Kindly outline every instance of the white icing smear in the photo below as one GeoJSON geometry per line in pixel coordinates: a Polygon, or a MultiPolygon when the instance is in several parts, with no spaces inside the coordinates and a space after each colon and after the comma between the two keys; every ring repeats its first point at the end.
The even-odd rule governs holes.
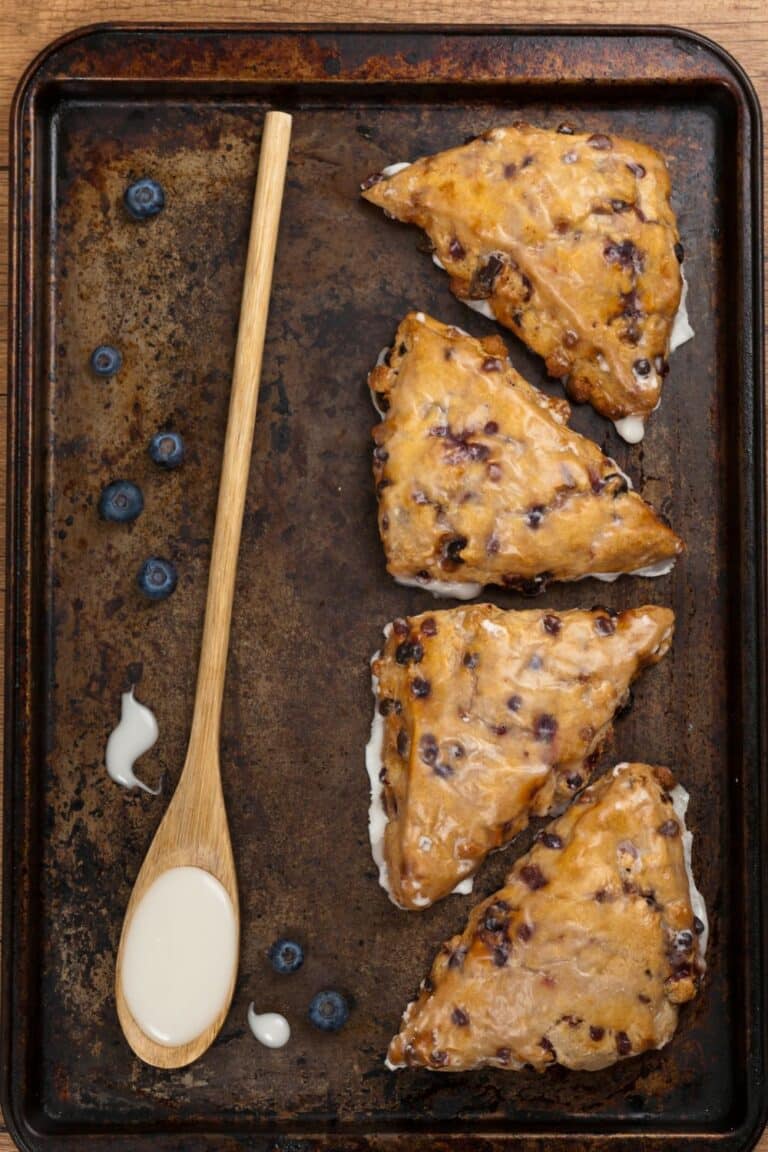
{"type": "Polygon", "coordinates": [[[142,1032],[160,1045],[173,1047],[193,1041],[212,1025],[227,1006],[237,966],[238,929],[233,905],[222,883],[202,868],[184,866],[170,869],[157,878],[140,901],[128,925],[123,948],[121,981],[128,1008],[142,1032]]]}
{"type": "Polygon", "coordinates": [[[282,1014],[271,1012],[257,1015],[253,1002],[248,1009],[247,1017],[249,1026],[255,1038],[264,1046],[271,1049],[283,1048],[290,1038],[291,1032],[290,1026],[286,1018],[282,1014]]]}
{"type": "Polygon", "coordinates": [[[695,333],[690,323],[687,308],[688,284],[683,267],[681,264],[682,288],[679,306],[673,322],[670,338],[669,351],[673,352],[693,337],[695,333]]]}
{"type": "Polygon", "coordinates": [[[402,586],[417,588],[429,592],[436,597],[451,598],[462,600],[470,600],[479,595],[483,588],[482,583],[440,581],[434,580],[423,581],[415,578],[396,576],[395,581],[402,586]]]}
{"type": "Polygon", "coordinates": [[[702,961],[706,953],[709,931],[709,925],[705,901],[694,880],[692,865],[692,854],[693,834],[687,829],[685,818],[690,798],[688,793],[681,785],[677,785],[671,792],[675,812],[683,828],[683,834],[682,838],[685,866],[688,878],[691,905],[694,914],[704,926],[704,931],[697,937],[699,953],[702,961]]]}
{"type": "Polygon", "coordinates": [[[623,575],[627,575],[648,578],[655,578],[669,574],[675,566],[676,558],[673,557],[642,568],[637,569],[627,573],[590,573],[578,579],[592,578],[608,583],[613,583],[623,575]]]}
{"type": "Polygon", "coordinates": [[[159,734],[156,718],[149,708],[137,701],[132,690],[121,695],[121,720],[110,735],[107,743],[105,760],[108,773],[113,780],[129,790],[137,786],[152,795],[159,795],[161,788],[152,789],[135,776],[133,767],[136,760],[155,745],[159,734]]]}
{"type": "Polygon", "coordinates": [[[627,443],[636,444],[642,441],[644,437],[645,425],[643,418],[635,415],[631,415],[613,422],[617,432],[627,443]]]}
{"type": "Polygon", "coordinates": [[[463,303],[476,312],[484,316],[490,320],[496,320],[495,313],[489,300],[486,299],[476,300],[461,298],[463,303]]]}
{"type": "MultiPolygon", "coordinates": [[[[395,904],[389,883],[387,864],[384,855],[384,837],[388,820],[383,803],[383,784],[380,778],[380,773],[383,767],[384,719],[378,710],[378,678],[372,674],[372,689],[374,696],[374,711],[369,742],[366,747],[366,768],[369,778],[371,796],[369,810],[369,837],[373,859],[379,870],[379,883],[395,904]]],[[[378,651],[372,658],[372,663],[381,655],[378,651]]]]}
{"type": "Polygon", "coordinates": [[[389,165],[381,170],[381,175],[388,178],[393,176],[411,166],[411,162],[398,162],[389,165]]]}
{"type": "Polygon", "coordinates": [[[673,569],[677,559],[673,557],[633,571],[630,575],[648,578],[655,578],[669,574],[673,569]]]}

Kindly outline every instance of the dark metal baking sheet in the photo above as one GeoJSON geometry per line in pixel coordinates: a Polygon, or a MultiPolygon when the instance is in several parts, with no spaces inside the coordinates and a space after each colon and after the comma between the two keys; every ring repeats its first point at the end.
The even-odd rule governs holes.
{"type": "MultiPolygon", "coordinates": [[[[16,97],[14,137],[3,1006],[3,1110],[17,1140],[28,1149],[113,1149],[485,1149],[748,1148],[764,1120],[765,567],[759,109],[744,73],[716,47],[691,34],[663,29],[188,29],[103,27],[59,41],[30,69],[16,97]],[[592,411],[577,409],[573,423],[612,453],[687,540],[688,552],[668,579],[551,587],[541,602],[553,606],[671,604],[679,620],[673,653],[638,684],[634,711],[619,724],[610,763],[627,756],[672,765],[690,791],[696,869],[714,922],[706,986],[667,1048],[596,1074],[390,1074],[381,1063],[386,1044],[439,943],[463,924],[471,901],[453,897],[420,916],[397,912],[378,887],[367,841],[368,784],[362,761],[371,712],[368,661],[388,618],[432,604],[426,594],[397,587],[385,574],[370,479],[366,372],[407,308],[418,307],[484,335],[493,327],[455,302],[413,231],[390,222],[357,198],[358,180],[387,162],[426,153],[513,118],[626,133],[655,144],[669,156],[697,338],[674,355],[663,402],[641,447],[629,448],[592,411]],[[243,933],[240,975],[231,1012],[218,1043],[191,1069],[161,1073],[134,1060],[119,1031],[112,994],[115,949],[128,893],[166,801],[117,789],[103,771],[103,746],[129,682],[159,715],[161,740],[142,766],[170,792],[184,761],[251,197],[263,111],[274,105],[294,112],[295,121],[240,568],[224,720],[223,769],[241,888],[243,933]],[[141,482],[147,509],[132,528],[113,528],[96,518],[99,488],[117,475],[141,482]],[[303,1018],[312,993],[330,983],[354,998],[350,1025],[337,1037],[320,1036],[303,1018]],[[149,553],[171,555],[181,573],[171,601],[149,606],[135,591],[134,572],[149,553]],[[153,223],[131,224],[120,205],[125,184],[146,173],[164,183],[168,206],[153,223]],[[280,1053],[258,1047],[245,1026],[252,998],[291,1017],[295,1037],[280,1053]],[[146,456],[148,436],[166,425],[182,431],[190,454],[181,471],[161,476],[146,456]],[[308,948],[305,968],[289,980],[270,973],[264,950],[278,933],[296,934],[308,948]],[[99,382],[87,370],[90,349],[107,340],[121,347],[125,367],[113,381],[99,382]]],[[[482,869],[476,895],[492,892],[528,836],[482,869]]],[[[559,391],[510,334],[512,359],[534,383],[559,391]]],[[[503,592],[490,598],[513,608],[526,602],[503,592]]]]}

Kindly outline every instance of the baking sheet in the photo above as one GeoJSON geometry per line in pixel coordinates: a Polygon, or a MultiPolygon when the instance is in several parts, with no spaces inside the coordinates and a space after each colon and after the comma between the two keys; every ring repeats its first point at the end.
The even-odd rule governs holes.
{"type": "MultiPolygon", "coordinates": [[[[10,540],[3,999],[4,1111],[17,1139],[32,1148],[502,1147],[620,1147],[640,1132],[646,1148],[747,1147],[763,1118],[763,890],[764,559],[759,187],[760,115],[746,78],[719,50],[686,33],[647,30],[188,30],[100,28],[61,42],[31,70],[17,98],[15,132],[10,540]],[[678,634],[670,656],[641,679],[603,768],[627,757],[672,765],[690,792],[695,869],[713,920],[707,981],[668,1048],[596,1073],[389,1074],[382,1062],[387,1043],[440,942],[461,928],[474,899],[454,897],[418,916],[397,911],[378,887],[367,838],[368,783],[363,760],[372,707],[368,662],[386,620],[436,604],[387,578],[375,527],[365,375],[407,309],[415,307],[483,336],[496,328],[454,300],[416,231],[393,223],[358,198],[358,181],[384,164],[437,150],[511,119],[633,135],[669,156],[697,338],[673,355],[663,403],[634,449],[589,409],[575,409],[572,425],[597,440],[684,537],[689,549],[669,578],[551,587],[537,603],[555,608],[657,602],[675,608],[678,634]],[[114,957],[130,888],[184,760],[262,114],[274,105],[295,115],[238,583],[224,715],[222,768],[239,876],[243,933],[239,979],[230,1015],[216,1045],[192,1068],[163,1074],[136,1061],[120,1034],[113,1001],[114,957]],[[106,776],[102,753],[129,684],[159,717],[161,740],[140,766],[151,783],[165,773],[164,799],[120,791],[106,776]],[[146,511],[132,527],[104,525],[95,514],[101,485],[123,475],[142,485],[146,511]],[[349,1025],[337,1036],[321,1036],[304,1018],[311,995],[330,984],[354,1001],[349,1025]],[[135,571],[150,553],[174,559],[180,586],[169,602],[148,605],[135,590],[135,571]],[[125,185],[145,174],[164,184],[167,209],[144,226],[128,220],[120,203],[125,185]],[[280,1053],[260,1048],[247,1031],[248,1003],[287,1014],[295,1035],[280,1053]],[[169,425],[184,434],[189,457],[180,471],[161,475],[146,455],[151,433],[169,425]],[[308,961],[290,980],[271,973],[265,950],[279,934],[302,940],[308,961]],[[88,371],[91,348],[108,341],[122,349],[125,368],[109,382],[88,371]]],[[[531,839],[526,834],[481,869],[474,898],[490,894],[531,839]]],[[[507,334],[513,363],[534,383],[558,394],[538,360],[507,334]]],[[[502,591],[486,598],[508,608],[529,603],[502,591]]]]}

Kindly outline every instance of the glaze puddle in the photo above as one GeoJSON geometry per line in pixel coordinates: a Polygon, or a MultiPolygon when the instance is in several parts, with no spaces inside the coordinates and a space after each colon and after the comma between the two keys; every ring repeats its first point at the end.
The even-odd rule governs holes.
{"type": "Polygon", "coordinates": [[[134,775],[133,766],[138,758],[154,746],[159,734],[157,720],[149,708],[137,701],[132,688],[121,696],[121,720],[110,735],[106,747],[106,766],[110,778],[127,789],[138,787],[152,795],[159,795],[162,788],[152,789],[134,775]]]}

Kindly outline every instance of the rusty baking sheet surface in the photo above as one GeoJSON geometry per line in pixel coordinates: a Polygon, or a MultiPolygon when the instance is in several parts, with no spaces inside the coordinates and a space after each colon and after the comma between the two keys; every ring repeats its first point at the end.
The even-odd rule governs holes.
{"type": "MultiPolygon", "coordinates": [[[[747,80],[718,49],[690,35],[660,30],[191,30],[100,28],[59,43],[31,69],[17,99],[14,186],[10,546],[3,1023],[3,1109],[18,1139],[30,1149],[361,1149],[624,1148],[641,1133],[644,1149],[747,1148],[765,1115],[763,914],[765,562],[760,252],[760,116],[747,80]],[[472,901],[452,897],[420,916],[399,913],[378,886],[367,839],[368,784],[362,756],[372,714],[368,663],[386,620],[433,604],[427,594],[397,587],[385,573],[372,493],[366,372],[411,306],[484,335],[494,327],[454,301],[415,231],[389,222],[358,198],[358,181],[386,163],[428,153],[513,118],[635,135],[669,156],[697,338],[674,355],[663,403],[642,445],[632,449],[587,408],[572,421],[616,458],[687,540],[688,552],[668,579],[551,587],[540,604],[564,606],[671,604],[678,617],[673,653],[642,679],[604,767],[629,756],[675,767],[690,793],[696,870],[714,922],[706,986],[667,1048],[596,1074],[390,1074],[382,1063],[386,1045],[440,942],[462,926],[472,901]],[[224,718],[223,771],[241,888],[243,935],[239,983],[221,1039],[190,1069],[163,1074],[134,1060],[119,1031],[112,994],[115,951],[128,893],[184,760],[250,209],[263,112],[272,105],[293,111],[295,120],[240,567],[224,718]],[[119,790],[103,770],[104,744],[129,684],[158,712],[161,740],[141,765],[151,782],[165,774],[163,799],[119,790]],[[95,508],[103,483],[133,477],[144,489],[145,513],[129,528],[100,523],[95,508]],[[162,605],[143,602],[134,585],[139,563],[151,553],[172,557],[180,573],[178,592],[162,605]],[[338,1036],[322,1036],[304,1018],[311,995],[330,984],[354,1000],[350,1023],[338,1036]],[[166,210],[145,226],[130,222],[121,205],[125,185],[148,174],[166,189],[166,210]],[[250,1000],[289,1016],[295,1035],[279,1053],[259,1047],[245,1025],[250,1000]],[[148,437],[165,426],[183,432],[189,455],[181,470],[163,475],[148,461],[148,437]],[[289,979],[272,974],[264,951],[282,933],[306,944],[305,968],[289,979]],[[121,348],[125,368],[110,382],[91,375],[88,355],[102,341],[121,348]]],[[[529,836],[482,868],[476,898],[492,892],[529,836]]],[[[557,393],[535,357],[508,335],[512,359],[531,381],[557,393]]],[[[504,607],[526,606],[518,595],[489,596],[504,607]]]]}

